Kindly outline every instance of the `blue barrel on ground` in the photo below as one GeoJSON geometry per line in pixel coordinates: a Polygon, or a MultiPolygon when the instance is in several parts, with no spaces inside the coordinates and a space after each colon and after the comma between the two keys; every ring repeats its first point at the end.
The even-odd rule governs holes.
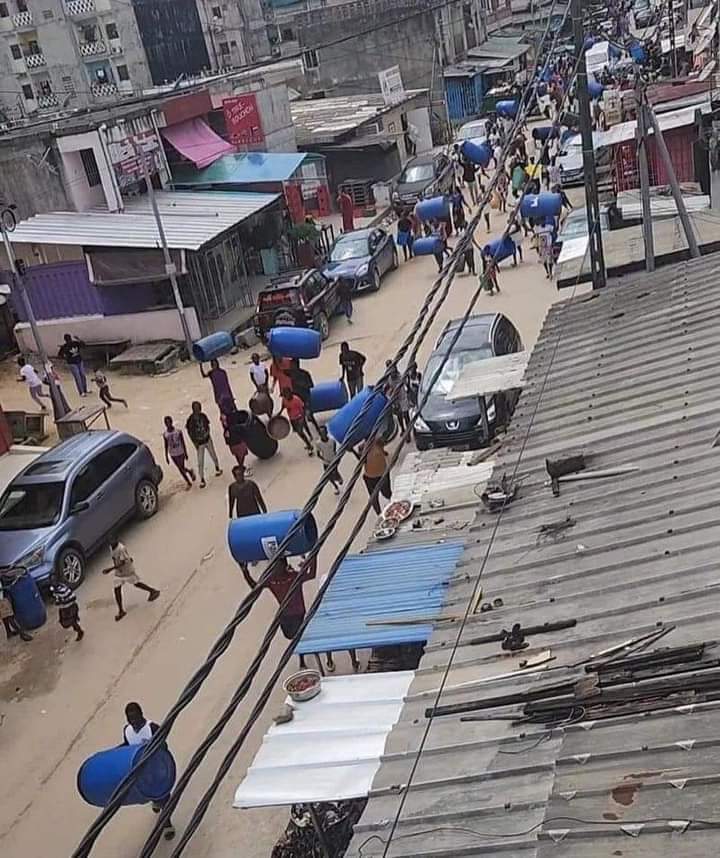
{"type": "Polygon", "coordinates": [[[378,421],[383,410],[387,403],[386,397],[380,392],[369,386],[355,395],[350,401],[331,418],[327,425],[329,434],[341,445],[349,435],[350,443],[354,445],[364,440],[370,433],[378,421]],[[368,401],[367,409],[355,426],[351,426],[368,401]]]}
{"type": "Polygon", "coordinates": [[[443,252],[443,242],[438,236],[429,236],[416,239],[413,243],[413,255],[415,256],[439,254],[443,252]]]}
{"type": "MultiPolygon", "coordinates": [[[[277,548],[301,516],[301,510],[282,510],[269,513],[247,516],[229,521],[228,529],[228,544],[232,557],[239,563],[269,560],[277,553],[277,548]]],[[[311,550],[316,543],[318,534],[316,522],[312,515],[307,515],[300,528],[293,536],[287,549],[283,552],[285,556],[301,555],[311,550]]]]}
{"type": "Polygon", "coordinates": [[[603,85],[598,82],[594,80],[588,79],[588,91],[591,99],[598,99],[602,96],[604,89],[603,85]]]}
{"type": "Polygon", "coordinates": [[[415,210],[416,215],[421,222],[427,222],[435,219],[440,220],[445,220],[449,218],[450,214],[449,199],[445,196],[441,195],[419,201],[415,210]]]}
{"type": "Polygon", "coordinates": [[[486,143],[477,144],[470,140],[465,140],[461,145],[460,150],[463,156],[474,164],[484,167],[488,165],[492,157],[492,148],[486,143]]]}
{"type": "Polygon", "coordinates": [[[10,585],[4,588],[6,594],[10,599],[16,619],[21,628],[28,630],[36,629],[44,625],[47,619],[46,607],[36,583],[30,574],[26,573],[21,575],[10,585]]]}
{"type": "Polygon", "coordinates": [[[496,105],[496,111],[498,115],[514,118],[517,114],[518,110],[518,102],[515,100],[505,100],[501,101],[498,101],[496,105]]]}
{"type": "MultiPolygon", "coordinates": [[[[87,803],[97,807],[105,807],[118,785],[122,782],[144,750],[144,746],[127,746],[123,745],[98,752],[87,759],[80,767],[77,777],[77,788],[81,796],[87,803]]],[[[143,766],[136,781],[121,803],[125,805],[139,805],[161,800],[170,794],[176,780],[176,765],[171,753],[166,748],[160,747],[143,766]]]]}
{"type": "Polygon", "coordinates": [[[562,198],[560,194],[554,193],[544,192],[538,195],[532,194],[526,194],[521,203],[521,215],[525,218],[543,218],[549,216],[559,216],[562,206],[562,198]]]}
{"type": "Polygon", "coordinates": [[[483,247],[483,254],[488,257],[494,259],[496,263],[512,256],[516,250],[514,242],[508,235],[501,239],[496,239],[489,242],[483,247]]]}
{"type": "Polygon", "coordinates": [[[275,356],[302,359],[310,359],[318,357],[321,351],[321,336],[319,332],[311,328],[280,326],[271,329],[268,338],[268,349],[275,356]]]}
{"type": "Polygon", "coordinates": [[[348,393],[345,384],[341,381],[336,380],[317,383],[310,389],[310,405],[311,411],[315,414],[328,411],[335,411],[347,404],[348,400],[348,393]]]}
{"type": "Polygon", "coordinates": [[[234,340],[231,334],[227,332],[221,331],[197,340],[192,346],[193,357],[200,362],[207,362],[211,360],[216,359],[232,350],[235,345],[234,340]]]}

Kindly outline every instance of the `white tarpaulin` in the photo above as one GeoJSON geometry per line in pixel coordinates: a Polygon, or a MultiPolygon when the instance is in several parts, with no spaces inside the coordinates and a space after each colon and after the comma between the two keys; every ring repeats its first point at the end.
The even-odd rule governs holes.
{"type": "Polygon", "coordinates": [[[273,726],[267,732],[251,766],[236,791],[233,806],[239,808],[286,805],[301,802],[331,801],[360,797],[368,794],[383,753],[387,736],[400,714],[404,699],[414,675],[413,670],[323,678],[321,693],[311,701],[292,704],[295,709],[293,721],[273,726]]]}

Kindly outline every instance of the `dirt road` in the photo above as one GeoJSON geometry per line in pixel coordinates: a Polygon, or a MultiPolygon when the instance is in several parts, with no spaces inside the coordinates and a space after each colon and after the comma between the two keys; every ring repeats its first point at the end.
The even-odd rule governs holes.
{"type": "MultiPolygon", "coordinates": [[[[68,856],[96,813],[78,797],[74,783],[79,765],[91,753],[120,742],[126,702],[139,700],[149,718],[160,721],[248,588],[226,550],[226,494],[231,462],[218,430],[213,431],[226,474],[209,478],[207,489],[185,492],[174,470],[166,466],[159,514],[149,522],[128,527],[122,537],[135,557],[139,575],[162,590],[161,599],[149,605],[134,592],[128,594],[128,616],[120,623],[115,623],[111,582],[98,571],[108,558],[96,556],[78,596],[87,637],[79,645],[58,627],[53,609],[49,621],[30,644],[0,642],[0,744],[3,762],[0,783],[0,850],[5,856],[68,856]]],[[[368,356],[367,377],[372,381],[408,330],[435,272],[433,258],[420,258],[403,265],[385,280],[379,293],[357,298],[353,326],[336,318],[322,356],[309,367],[316,381],[338,377],[337,347],[344,338],[368,356]]],[[[266,857],[287,819],[286,810],[232,811],[231,797],[283,695],[279,690],[233,769],[198,835],[185,853],[196,858],[266,857]]],[[[112,377],[112,389],[131,403],[128,411],[116,406],[109,412],[112,425],[146,439],[161,462],[162,417],[168,413],[183,425],[193,399],[200,399],[213,419],[216,414],[208,382],[200,378],[197,366],[187,366],[166,378],[112,377]]],[[[176,724],[169,743],[181,767],[221,710],[241,678],[276,607],[270,594],[263,596],[193,705],[176,724]]],[[[500,296],[482,295],[477,311],[503,311],[516,323],[528,348],[533,345],[547,308],[557,295],[528,247],[526,262],[517,268],[500,265],[500,296]]],[[[317,460],[306,455],[298,439],[290,437],[270,462],[248,461],[271,509],[301,506],[321,471],[317,460]]],[[[148,807],[126,808],[114,818],[93,853],[104,858],[134,858],[154,820],[148,807]]],[[[181,803],[174,822],[180,831],[220,758],[252,707],[252,693],[181,803]]],[[[448,318],[460,316],[475,285],[474,277],[458,276],[436,325],[435,335],[448,318]]],[[[320,559],[329,563],[365,500],[362,484],[320,559]]],[[[250,395],[247,353],[223,360],[240,403],[250,395]]],[[[0,398],[5,408],[26,407],[27,392],[14,381],[12,366],[4,366],[0,378],[0,398]]],[[[316,514],[321,525],[334,507],[335,496],[327,489],[316,514]]],[[[282,646],[277,639],[259,679],[267,676],[282,646]]],[[[493,213],[493,225],[499,231],[503,220],[493,213]]],[[[156,854],[169,854],[169,847],[162,843],[156,854]]],[[[421,354],[429,352],[433,338],[428,338],[421,354]]],[[[76,401],[69,378],[64,387],[76,401]]],[[[338,659],[339,671],[350,667],[338,659]]]]}

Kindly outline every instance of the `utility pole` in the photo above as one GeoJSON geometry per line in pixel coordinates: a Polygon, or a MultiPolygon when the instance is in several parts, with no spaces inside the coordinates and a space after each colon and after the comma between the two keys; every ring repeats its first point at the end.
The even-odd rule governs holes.
{"type": "Polygon", "coordinates": [[[648,132],[645,109],[645,95],[639,72],[636,78],[636,87],[635,91],[636,99],[637,125],[636,132],[640,189],[642,205],[642,224],[645,253],[645,263],[646,271],[651,272],[655,270],[655,260],[650,191],[650,187],[647,150],[648,132]]]}
{"type": "Polygon", "coordinates": [[[669,30],[669,35],[671,59],[671,65],[673,77],[677,77],[677,65],[676,42],[675,22],[674,11],[674,0],[668,0],[669,30]]]}
{"type": "Polygon", "coordinates": [[[654,131],[657,148],[666,170],[673,195],[692,258],[698,258],[701,254],[682,195],[671,159],[654,110],[650,105],[646,105],[646,114],[654,131]]]}
{"type": "Polygon", "coordinates": [[[146,156],[134,137],[129,137],[135,153],[139,160],[143,173],[153,214],[156,222],[164,257],[166,273],[170,280],[179,316],[189,358],[192,358],[192,341],[182,300],[177,279],[177,270],[171,256],[156,199],[155,194],[147,164],[146,156]]]}
{"type": "Polygon", "coordinates": [[[576,80],[583,153],[583,163],[586,193],[586,207],[592,283],[595,290],[606,286],[606,274],[603,250],[592,128],[585,56],[582,8],[582,0],[572,0],[571,10],[573,25],[575,53],[578,61],[576,80]]]}
{"type": "Polygon", "coordinates": [[[35,344],[36,350],[42,365],[40,374],[45,373],[51,393],[51,398],[56,416],[62,417],[65,413],[55,380],[49,366],[49,360],[41,338],[32,306],[26,291],[23,277],[24,271],[18,265],[2,212],[0,212],[0,228],[4,247],[13,278],[12,288],[19,296],[28,321],[35,344]]]}

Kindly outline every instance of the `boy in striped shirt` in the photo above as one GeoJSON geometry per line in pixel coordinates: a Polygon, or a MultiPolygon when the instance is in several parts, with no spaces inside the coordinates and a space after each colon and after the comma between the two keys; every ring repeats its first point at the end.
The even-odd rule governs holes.
{"type": "Polygon", "coordinates": [[[59,610],[58,614],[60,625],[65,629],[73,628],[76,633],[76,641],[80,641],[84,636],[84,631],[80,625],[79,620],[79,611],[75,594],[73,590],[66,584],[59,580],[53,580],[50,586],[50,591],[59,610]]]}

